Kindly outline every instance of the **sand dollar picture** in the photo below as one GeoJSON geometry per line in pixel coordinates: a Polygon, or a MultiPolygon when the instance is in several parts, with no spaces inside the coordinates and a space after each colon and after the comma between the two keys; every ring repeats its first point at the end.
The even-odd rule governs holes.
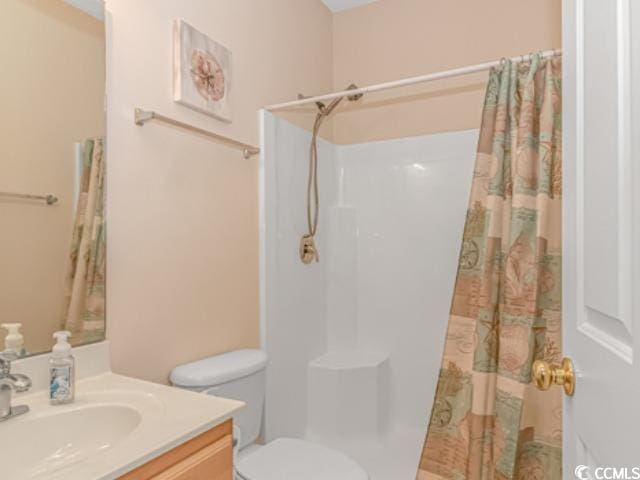
{"type": "Polygon", "coordinates": [[[219,101],[224,97],[225,89],[225,78],[224,71],[217,60],[209,53],[198,49],[194,49],[191,54],[191,72],[192,80],[198,91],[206,100],[219,101]]]}
{"type": "Polygon", "coordinates": [[[225,47],[207,36],[182,20],[176,20],[174,31],[174,101],[225,121],[231,122],[230,92],[231,88],[231,52],[225,47]]]}

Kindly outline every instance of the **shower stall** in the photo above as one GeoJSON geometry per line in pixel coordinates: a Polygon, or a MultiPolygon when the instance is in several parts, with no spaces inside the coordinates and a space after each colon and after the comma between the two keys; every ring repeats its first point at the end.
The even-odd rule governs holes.
{"type": "Polygon", "coordinates": [[[372,480],[407,480],[414,479],[436,386],[471,183],[478,130],[474,130],[344,145],[317,138],[317,179],[319,195],[319,216],[314,238],[319,262],[302,263],[299,239],[308,233],[307,202],[311,133],[267,111],[261,111],[261,323],[263,347],[269,357],[264,427],[265,442],[279,437],[305,438],[343,451],[360,463],[369,473],[372,480]]]}

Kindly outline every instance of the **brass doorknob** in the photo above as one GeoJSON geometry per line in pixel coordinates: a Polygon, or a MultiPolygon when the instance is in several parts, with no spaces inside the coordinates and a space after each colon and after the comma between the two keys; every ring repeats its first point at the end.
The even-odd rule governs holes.
{"type": "Polygon", "coordinates": [[[560,366],[552,365],[542,360],[536,360],[532,366],[532,375],[533,381],[539,390],[546,391],[554,384],[563,386],[564,391],[567,396],[573,396],[575,389],[575,375],[572,361],[567,357],[563,358],[560,366]]]}

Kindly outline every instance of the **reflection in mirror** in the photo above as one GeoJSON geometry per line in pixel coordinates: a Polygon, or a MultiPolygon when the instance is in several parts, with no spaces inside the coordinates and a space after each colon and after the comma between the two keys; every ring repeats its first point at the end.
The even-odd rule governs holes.
{"type": "Polygon", "coordinates": [[[0,350],[5,349],[5,338],[8,333],[8,346],[22,354],[35,354],[51,350],[53,332],[62,329],[71,330],[74,345],[105,339],[105,261],[106,239],[104,183],[105,161],[105,121],[104,104],[105,82],[105,40],[102,4],[97,0],[1,0],[0,5],[0,60],[3,66],[0,81],[0,257],[0,324],[22,324],[21,328],[7,325],[0,332],[0,350]]]}

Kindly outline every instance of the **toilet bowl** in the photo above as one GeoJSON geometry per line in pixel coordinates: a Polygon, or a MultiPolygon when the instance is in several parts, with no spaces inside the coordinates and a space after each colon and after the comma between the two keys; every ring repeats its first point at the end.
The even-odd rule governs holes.
{"type": "Polygon", "coordinates": [[[265,372],[267,361],[266,354],[260,350],[246,349],[226,353],[178,366],[172,371],[170,379],[174,386],[208,394],[244,401],[247,406],[234,416],[234,436],[237,443],[234,457],[236,480],[368,480],[369,476],[361,466],[342,452],[304,440],[289,438],[278,438],[263,446],[256,444],[260,431],[265,393],[265,372]]]}
{"type": "Polygon", "coordinates": [[[279,438],[257,449],[245,456],[241,456],[236,466],[237,480],[368,480],[368,475],[356,462],[340,452],[308,441],[288,438],[279,438]]]}

